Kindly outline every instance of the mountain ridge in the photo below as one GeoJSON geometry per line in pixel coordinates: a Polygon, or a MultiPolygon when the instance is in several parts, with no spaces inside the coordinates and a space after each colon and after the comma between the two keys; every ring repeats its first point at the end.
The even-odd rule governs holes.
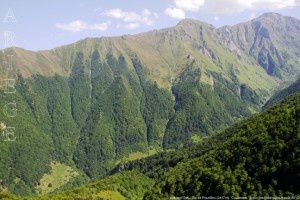
{"type": "MultiPolygon", "coordinates": [[[[33,51],[17,48],[16,49],[14,60],[16,67],[23,76],[28,77],[34,74],[39,73],[50,77],[56,73],[67,77],[70,73],[71,61],[74,56],[76,51],[85,49],[86,54],[91,54],[92,48],[102,48],[101,53],[105,58],[105,54],[111,52],[114,54],[124,54],[127,58],[131,52],[138,55],[147,68],[149,68],[152,77],[163,76],[157,81],[161,87],[169,87],[170,83],[163,80],[169,76],[177,76],[167,74],[172,71],[178,60],[193,53],[195,47],[190,47],[191,43],[197,43],[202,39],[198,37],[198,33],[213,35],[228,26],[217,28],[204,22],[192,19],[184,19],[175,26],[158,30],[154,30],[134,35],[127,35],[112,37],[88,38],[78,41],[72,44],[60,46],[49,50],[33,51]],[[190,44],[178,45],[179,40],[184,40],[186,44],[190,40],[190,44]],[[174,49],[183,49],[175,52],[168,51],[169,48],[174,49]],[[173,34],[182,35],[179,37],[173,37],[173,34]],[[165,50],[167,53],[160,53],[165,50]],[[175,61],[170,63],[173,58],[175,61]],[[202,32],[202,26],[205,26],[202,32]],[[154,72],[158,69],[158,73],[154,72]]],[[[201,54],[211,59],[217,56],[213,54],[214,50],[208,48],[204,46],[200,47],[201,54]]],[[[222,43],[223,48],[231,49],[234,55],[236,51],[229,46],[233,45],[232,41],[228,44],[222,43]]],[[[210,38],[216,42],[216,36],[207,38],[204,34],[203,38],[205,41],[210,38]]],[[[192,55],[198,60],[205,60],[201,57],[192,55]]],[[[248,56],[244,56],[242,60],[251,60],[248,56]]],[[[256,65],[255,60],[252,60],[250,65],[256,65]]],[[[239,47],[237,50],[237,57],[241,51],[239,47]]],[[[263,15],[255,19],[267,18],[263,15]]],[[[245,22],[230,27],[241,25],[250,22],[245,22]]],[[[10,53],[9,48],[6,52],[10,53]]],[[[288,17],[280,16],[284,18],[290,18],[288,17]]],[[[236,43],[234,48],[238,47],[236,43]]],[[[5,67],[0,65],[3,69],[5,67]]],[[[298,20],[294,18],[292,20],[298,20]]]]}
{"type": "MultiPolygon", "coordinates": [[[[93,38],[84,40],[48,51],[32,52],[21,49],[9,50],[13,53],[16,79],[16,94],[8,95],[0,89],[0,107],[4,107],[9,102],[15,101],[18,106],[18,115],[14,118],[9,118],[0,112],[0,127],[15,126],[17,140],[13,143],[0,143],[0,149],[1,169],[9,169],[9,173],[0,169],[1,178],[5,186],[16,194],[30,194],[36,192],[36,187],[43,176],[49,169],[54,161],[73,167],[86,177],[97,178],[105,176],[121,160],[138,152],[143,154],[164,149],[178,149],[192,143],[196,143],[208,136],[225,128],[235,122],[259,111],[263,104],[284,79],[292,79],[299,69],[297,62],[299,50],[297,44],[291,44],[289,49],[280,43],[287,44],[298,40],[299,29],[290,26],[292,22],[288,19],[284,28],[275,38],[267,36],[277,27],[272,24],[263,25],[259,22],[250,22],[232,29],[220,31],[206,24],[185,20],[175,27],[134,36],[125,36],[110,38],[93,38]],[[292,32],[285,39],[285,34],[290,27],[292,32]],[[41,146],[46,147],[40,152],[41,146]]],[[[6,66],[0,63],[0,72],[5,71],[6,66]]],[[[1,52],[0,58],[3,59],[8,55],[1,52]]]]}

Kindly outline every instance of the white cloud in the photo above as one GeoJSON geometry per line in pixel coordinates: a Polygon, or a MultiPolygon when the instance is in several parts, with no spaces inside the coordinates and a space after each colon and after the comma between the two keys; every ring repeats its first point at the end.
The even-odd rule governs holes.
{"type": "Polygon", "coordinates": [[[296,1],[294,0],[252,0],[252,5],[253,7],[264,8],[279,9],[283,9],[283,8],[296,6],[296,1]]]}
{"type": "Polygon", "coordinates": [[[142,15],[145,16],[150,16],[152,14],[151,11],[147,10],[149,9],[145,9],[142,11],[142,15]]]}
{"type": "Polygon", "coordinates": [[[104,12],[104,16],[105,15],[112,18],[118,19],[122,19],[127,22],[129,21],[133,21],[138,20],[139,16],[137,13],[133,12],[128,12],[121,10],[123,9],[117,8],[115,9],[111,9],[104,12]]]}
{"type": "Polygon", "coordinates": [[[215,21],[219,21],[219,17],[217,16],[215,16],[214,19],[215,21]]]}
{"type": "Polygon", "coordinates": [[[165,13],[167,12],[169,16],[176,16],[176,13],[182,17],[184,12],[195,12],[201,10],[213,13],[224,14],[229,14],[238,13],[248,9],[254,11],[259,9],[263,9],[272,11],[285,8],[290,7],[300,6],[300,0],[173,0],[173,5],[167,9],[165,13]]]}
{"type": "Polygon", "coordinates": [[[205,2],[205,0],[174,0],[174,6],[172,7],[168,7],[165,11],[164,13],[172,18],[181,19],[185,18],[185,11],[189,11],[194,12],[198,11],[205,2]]]}
{"type": "Polygon", "coordinates": [[[204,10],[214,13],[222,14],[229,13],[234,13],[239,12],[250,7],[252,0],[216,0],[214,1],[206,1],[204,6],[203,7],[204,10]]]}
{"type": "Polygon", "coordinates": [[[206,0],[205,3],[202,8],[211,12],[216,13],[229,14],[241,12],[247,9],[251,10],[264,9],[272,11],[273,10],[283,9],[284,8],[296,6],[296,0],[218,0],[210,1],[206,0]]]}
{"type": "Polygon", "coordinates": [[[111,9],[104,12],[103,15],[108,17],[121,20],[126,23],[125,28],[132,29],[138,28],[142,24],[150,26],[154,25],[154,20],[151,18],[156,18],[158,17],[157,13],[152,13],[150,10],[146,9],[142,10],[142,11],[139,15],[137,12],[129,11],[125,11],[119,8],[114,8],[116,9],[111,9]]]}
{"type": "Polygon", "coordinates": [[[176,8],[167,8],[164,13],[169,16],[173,18],[180,19],[186,18],[185,17],[185,13],[182,9],[176,8]]]}
{"type": "Polygon", "coordinates": [[[58,28],[66,31],[77,32],[82,30],[85,29],[86,26],[84,22],[77,20],[79,21],[74,21],[70,23],[66,24],[55,24],[55,28],[56,27],[58,28]]]}
{"type": "Polygon", "coordinates": [[[94,30],[103,31],[107,30],[108,26],[109,26],[109,22],[100,23],[94,24],[88,24],[82,21],[78,20],[77,21],[69,22],[71,23],[61,24],[62,23],[55,24],[55,28],[56,27],[62,30],[73,32],[78,32],[84,30],[94,30]]]}
{"type": "Polygon", "coordinates": [[[103,31],[107,30],[110,23],[108,22],[104,22],[106,23],[101,23],[90,25],[89,28],[91,30],[96,30],[103,31]]]}
{"type": "Polygon", "coordinates": [[[130,24],[126,24],[125,27],[127,29],[128,29],[132,30],[137,28],[141,25],[138,23],[128,23],[130,24]]]}
{"type": "Polygon", "coordinates": [[[204,5],[205,0],[175,0],[174,2],[177,8],[187,11],[192,11],[194,12],[199,10],[202,5],[204,5]]]}

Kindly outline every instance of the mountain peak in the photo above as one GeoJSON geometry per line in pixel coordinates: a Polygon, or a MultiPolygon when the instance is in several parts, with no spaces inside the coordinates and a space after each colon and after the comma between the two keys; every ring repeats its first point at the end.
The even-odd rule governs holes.
{"type": "Polygon", "coordinates": [[[273,23],[277,23],[282,22],[288,20],[295,21],[299,21],[298,19],[293,17],[287,16],[282,15],[277,13],[271,12],[267,12],[269,13],[265,13],[254,19],[256,21],[272,21],[273,23]]]}
{"type": "Polygon", "coordinates": [[[212,27],[212,25],[198,20],[190,18],[185,18],[187,19],[184,19],[180,21],[179,22],[176,26],[188,26],[201,25],[208,26],[212,27]]]}
{"type": "Polygon", "coordinates": [[[265,13],[259,16],[258,18],[274,18],[283,17],[283,15],[273,12],[269,12],[265,13]]]}

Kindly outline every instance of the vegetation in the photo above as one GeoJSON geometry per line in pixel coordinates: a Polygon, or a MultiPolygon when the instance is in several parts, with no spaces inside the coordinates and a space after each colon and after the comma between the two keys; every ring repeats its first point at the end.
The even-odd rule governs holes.
{"type": "Polygon", "coordinates": [[[37,190],[39,194],[46,194],[56,190],[57,189],[69,182],[70,180],[78,175],[79,174],[70,167],[60,163],[52,162],[51,165],[51,170],[50,174],[45,174],[40,181],[38,187],[37,185],[37,190]]]}
{"type": "Polygon", "coordinates": [[[144,199],[167,199],[175,196],[179,197],[208,196],[293,196],[299,195],[300,189],[297,185],[299,178],[296,171],[299,170],[299,156],[297,152],[299,151],[300,135],[299,113],[300,105],[300,93],[297,93],[263,113],[254,116],[235,125],[216,135],[202,139],[200,143],[191,147],[179,151],[165,152],[143,159],[120,165],[111,173],[115,173],[121,170],[138,170],[156,181],[156,185],[145,195],[144,199]]]}
{"type": "Polygon", "coordinates": [[[300,92],[300,78],[297,80],[289,86],[285,88],[284,89],[279,91],[275,94],[265,103],[264,108],[265,109],[270,107],[276,103],[280,102],[281,101],[288,96],[298,92],[300,92]]]}
{"type": "Polygon", "coordinates": [[[104,87],[92,93],[99,99],[92,100],[92,109],[89,113],[86,123],[81,131],[81,135],[74,154],[74,160],[77,166],[85,172],[90,177],[101,177],[107,173],[114,165],[116,160],[133,152],[147,150],[147,143],[146,128],[140,109],[140,103],[141,95],[137,83],[137,78],[132,75],[126,68],[125,58],[121,56],[117,59],[110,55],[106,56],[106,62],[101,65],[99,58],[98,53],[94,52],[92,63],[92,67],[96,69],[96,65],[102,68],[98,69],[105,71],[105,66],[110,66],[111,72],[114,75],[111,83],[105,87],[99,82],[97,76],[93,77],[92,87],[97,88],[104,87]]]}
{"type": "MultiPolygon", "coordinates": [[[[158,151],[160,150],[152,149],[147,152],[138,152],[130,153],[127,157],[123,157],[123,158],[117,161],[116,160],[116,165],[121,163],[125,163],[136,160],[147,157],[154,155],[159,152],[158,151]]],[[[160,151],[162,151],[161,149],[160,151]]]]}
{"type": "MultiPolygon", "coordinates": [[[[249,108],[258,106],[260,102],[255,100],[260,98],[250,87],[245,87],[242,97],[238,92],[241,85],[237,80],[229,81],[223,78],[217,73],[211,72],[211,76],[215,80],[213,86],[200,81],[202,72],[193,62],[186,65],[186,69],[173,84],[172,92],[159,87],[157,83],[148,80],[148,73],[143,64],[136,56],[132,56],[130,62],[122,55],[116,56],[108,53],[103,59],[96,49],[88,59],[80,52],[75,55],[71,74],[68,78],[57,75],[50,77],[35,75],[31,78],[18,77],[17,88],[17,94],[13,96],[3,95],[0,101],[2,106],[11,99],[16,99],[20,113],[16,119],[10,119],[4,123],[14,125],[21,135],[16,135],[20,140],[14,143],[1,143],[3,163],[1,162],[3,169],[11,169],[11,173],[1,170],[4,185],[14,194],[34,194],[38,185],[44,174],[50,173],[51,161],[56,160],[63,164],[75,167],[90,178],[102,178],[109,174],[118,162],[131,160],[150,155],[146,152],[162,149],[177,148],[193,143],[206,135],[210,135],[215,131],[220,130],[231,124],[235,120],[250,114],[249,108]],[[33,153],[19,152],[16,144],[27,145],[21,148],[33,153]]],[[[69,188],[87,180],[85,176],[70,181],[58,186],[69,188]]],[[[46,188],[57,189],[56,184],[51,183],[52,187],[46,188]]]]}
{"type": "Polygon", "coordinates": [[[1,114],[1,122],[6,125],[1,131],[0,153],[0,176],[2,187],[3,187],[16,194],[20,194],[24,195],[32,193],[42,176],[50,170],[50,164],[54,151],[52,140],[50,135],[42,131],[35,119],[33,112],[23,99],[22,94],[18,91],[12,95],[8,95],[1,91],[0,92],[0,106],[2,109],[7,102],[15,102],[17,105],[18,112],[16,116],[12,118],[7,117],[2,111],[1,114]],[[8,127],[13,127],[14,133],[12,139],[15,138],[15,141],[7,141],[8,138],[4,134],[8,127]]]}
{"type": "Polygon", "coordinates": [[[136,200],[141,199],[148,188],[152,187],[154,181],[150,179],[146,176],[136,171],[132,171],[128,172],[123,172],[106,178],[101,180],[91,182],[91,183],[82,186],[78,188],[67,191],[61,192],[55,194],[44,196],[29,198],[28,199],[32,200],[39,199],[43,200],[54,199],[52,200],[61,199],[106,199],[114,200],[119,199],[129,199],[136,200]]]}
{"type": "Polygon", "coordinates": [[[173,87],[173,93],[175,97],[175,114],[169,121],[164,139],[164,147],[166,148],[181,147],[192,140],[193,135],[198,135],[203,136],[211,134],[215,131],[220,130],[230,124],[235,120],[242,117],[249,116],[250,112],[249,108],[251,104],[259,105],[259,102],[249,102],[245,96],[241,96],[237,93],[239,86],[238,84],[230,82],[216,75],[215,82],[213,86],[207,84],[199,83],[197,79],[190,79],[188,73],[181,76],[182,82],[181,81],[173,87]]]}
{"type": "MultiPolygon", "coordinates": [[[[144,199],[160,199],[173,197],[194,196],[229,196],[233,197],[246,196],[292,196],[299,195],[300,189],[297,183],[300,177],[297,173],[299,169],[299,158],[300,130],[299,118],[300,104],[300,93],[279,104],[262,114],[254,116],[249,119],[235,125],[215,137],[220,141],[213,144],[211,148],[204,152],[198,157],[180,163],[173,168],[167,171],[164,175],[163,181],[156,184],[153,189],[146,194],[144,199]]],[[[200,147],[201,151],[206,149],[200,147]]]]}
{"type": "Polygon", "coordinates": [[[89,74],[87,71],[87,67],[84,62],[83,53],[79,52],[76,57],[72,68],[72,72],[69,79],[71,103],[72,112],[72,116],[80,129],[84,124],[87,117],[88,112],[90,104],[90,94],[91,90],[90,85],[89,74]]]}
{"type": "MultiPolygon", "coordinates": [[[[175,197],[224,196],[230,197],[263,196],[295,197],[299,195],[300,189],[297,184],[299,179],[299,157],[300,131],[299,126],[300,94],[299,92],[261,114],[258,114],[240,122],[220,133],[203,139],[199,144],[184,150],[160,153],[143,159],[122,164],[115,170],[115,174],[101,180],[92,182],[71,190],[60,192],[45,196],[33,197],[33,199],[95,199],[99,198],[110,199],[116,198],[133,199],[167,199],[175,197]]],[[[7,193],[0,194],[7,197],[7,193]]]]}
{"type": "MultiPolygon", "coordinates": [[[[197,185],[199,190],[190,191],[191,195],[202,193],[202,189],[234,195],[256,190],[263,194],[279,194],[298,193],[287,184],[286,188],[281,185],[282,167],[287,164],[293,166],[288,155],[279,157],[289,141],[277,132],[289,133],[294,124],[284,124],[291,120],[287,114],[282,116],[287,122],[282,122],[280,117],[273,120],[271,116],[262,123],[249,121],[249,130],[246,125],[242,130],[253,131],[253,137],[239,136],[244,134],[237,127],[230,129],[237,137],[225,132],[226,140],[221,136],[211,136],[239,120],[259,111],[261,105],[281,79],[289,79],[299,72],[298,62],[299,42],[298,20],[270,14],[237,26],[216,29],[207,24],[193,20],[184,20],[172,28],[131,36],[95,39],[88,39],[49,51],[32,52],[16,48],[7,50],[16,58],[16,72],[23,74],[17,77],[16,93],[9,95],[0,90],[0,110],[9,102],[16,102],[18,109],[17,116],[13,118],[7,117],[4,112],[0,112],[0,185],[3,189],[17,195],[31,195],[37,193],[37,186],[45,174],[51,174],[51,162],[55,160],[65,166],[70,166],[80,174],[60,184],[55,184],[60,176],[44,185],[56,191],[65,190],[85,183],[88,179],[103,178],[111,173],[125,169],[137,169],[157,182],[152,194],[161,197],[185,194],[183,188],[190,186],[195,177],[199,178],[199,184],[209,180],[219,188],[207,188],[197,185]],[[16,142],[5,142],[5,131],[10,127],[15,128],[16,142]],[[274,160],[263,159],[255,160],[253,156],[259,149],[274,160]],[[186,183],[182,183],[181,174],[196,174],[195,169],[202,175],[187,178],[186,183]],[[249,165],[251,162],[260,167],[262,181],[249,165]],[[153,152],[162,149],[166,150],[147,158],[136,160],[138,158],[149,156],[149,152],[153,152]],[[265,152],[263,148],[256,144],[255,139],[275,154],[265,152]],[[268,123],[278,125],[270,125],[276,137],[271,137],[268,123]],[[228,178],[229,184],[225,183],[222,176],[228,178]],[[238,155],[247,157],[245,162],[238,155]],[[269,170],[270,163],[276,167],[269,170]],[[227,156],[233,164],[226,162],[227,156]],[[177,181],[181,186],[176,185],[173,180],[177,181]],[[208,163],[215,165],[214,170],[208,163]],[[237,145],[233,150],[230,145],[237,145]],[[261,126],[256,128],[255,123],[261,126]]],[[[99,198],[103,196],[127,197],[120,190],[102,189],[99,198]]],[[[5,67],[1,61],[0,66],[0,77],[2,78],[5,67]]],[[[5,60],[6,55],[0,52],[0,58],[5,60]]],[[[251,120],[260,119],[263,117],[257,116],[251,120]]],[[[286,167],[290,174],[295,172],[286,167]]],[[[280,99],[288,95],[279,95],[280,99]]],[[[147,192],[147,198],[153,197],[147,192]]],[[[2,196],[10,196],[7,192],[2,196]]]]}

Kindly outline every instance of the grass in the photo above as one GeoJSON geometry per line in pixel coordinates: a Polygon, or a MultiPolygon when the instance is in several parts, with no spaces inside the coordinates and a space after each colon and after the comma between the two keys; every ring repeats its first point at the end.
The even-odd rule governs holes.
{"type": "Polygon", "coordinates": [[[190,139],[192,139],[190,140],[194,143],[199,143],[203,140],[203,136],[202,138],[201,136],[197,134],[193,134],[190,139]]]}
{"type": "Polygon", "coordinates": [[[125,163],[131,161],[132,161],[143,158],[154,155],[155,154],[159,152],[161,150],[157,149],[151,149],[147,152],[134,152],[129,154],[128,156],[121,159],[116,162],[116,165],[121,163],[125,163]]]}
{"type": "MultiPolygon", "coordinates": [[[[130,171],[125,171],[105,178],[100,180],[95,180],[91,182],[69,190],[55,192],[50,194],[36,196],[28,199],[27,200],[75,200],[94,200],[98,199],[113,200],[121,200],[130,199],[135,200],[142,199],[145,193],[153,186],[155,182],[144,174],[142,174],[136,170],[130,171]]],[[[6,195],[5,193],[2,195],[6,195]]],[[[0,195],[1,198],[1,192],[0,195]]]]}
{"type": "Polygon", "coordinates": [[[50,174],[45,174],[40,181],[39,185],[36,188],[39,194],[46,194],[52,192],[57,189],[69,182],[70,179],[78,175],[78,173],[71,168],[71,167],[64,164],[59,163],[55,162],[52,162],[51,165],[51,170],[50,174]]]}
{"type": "Polygon", "coordinates": [[[126,198],[119,193],[120,192],[107,190],[105,191],[101,191],[96,195],[95,196],[95,197],[106,200],[125,200],[126,198]]]}

